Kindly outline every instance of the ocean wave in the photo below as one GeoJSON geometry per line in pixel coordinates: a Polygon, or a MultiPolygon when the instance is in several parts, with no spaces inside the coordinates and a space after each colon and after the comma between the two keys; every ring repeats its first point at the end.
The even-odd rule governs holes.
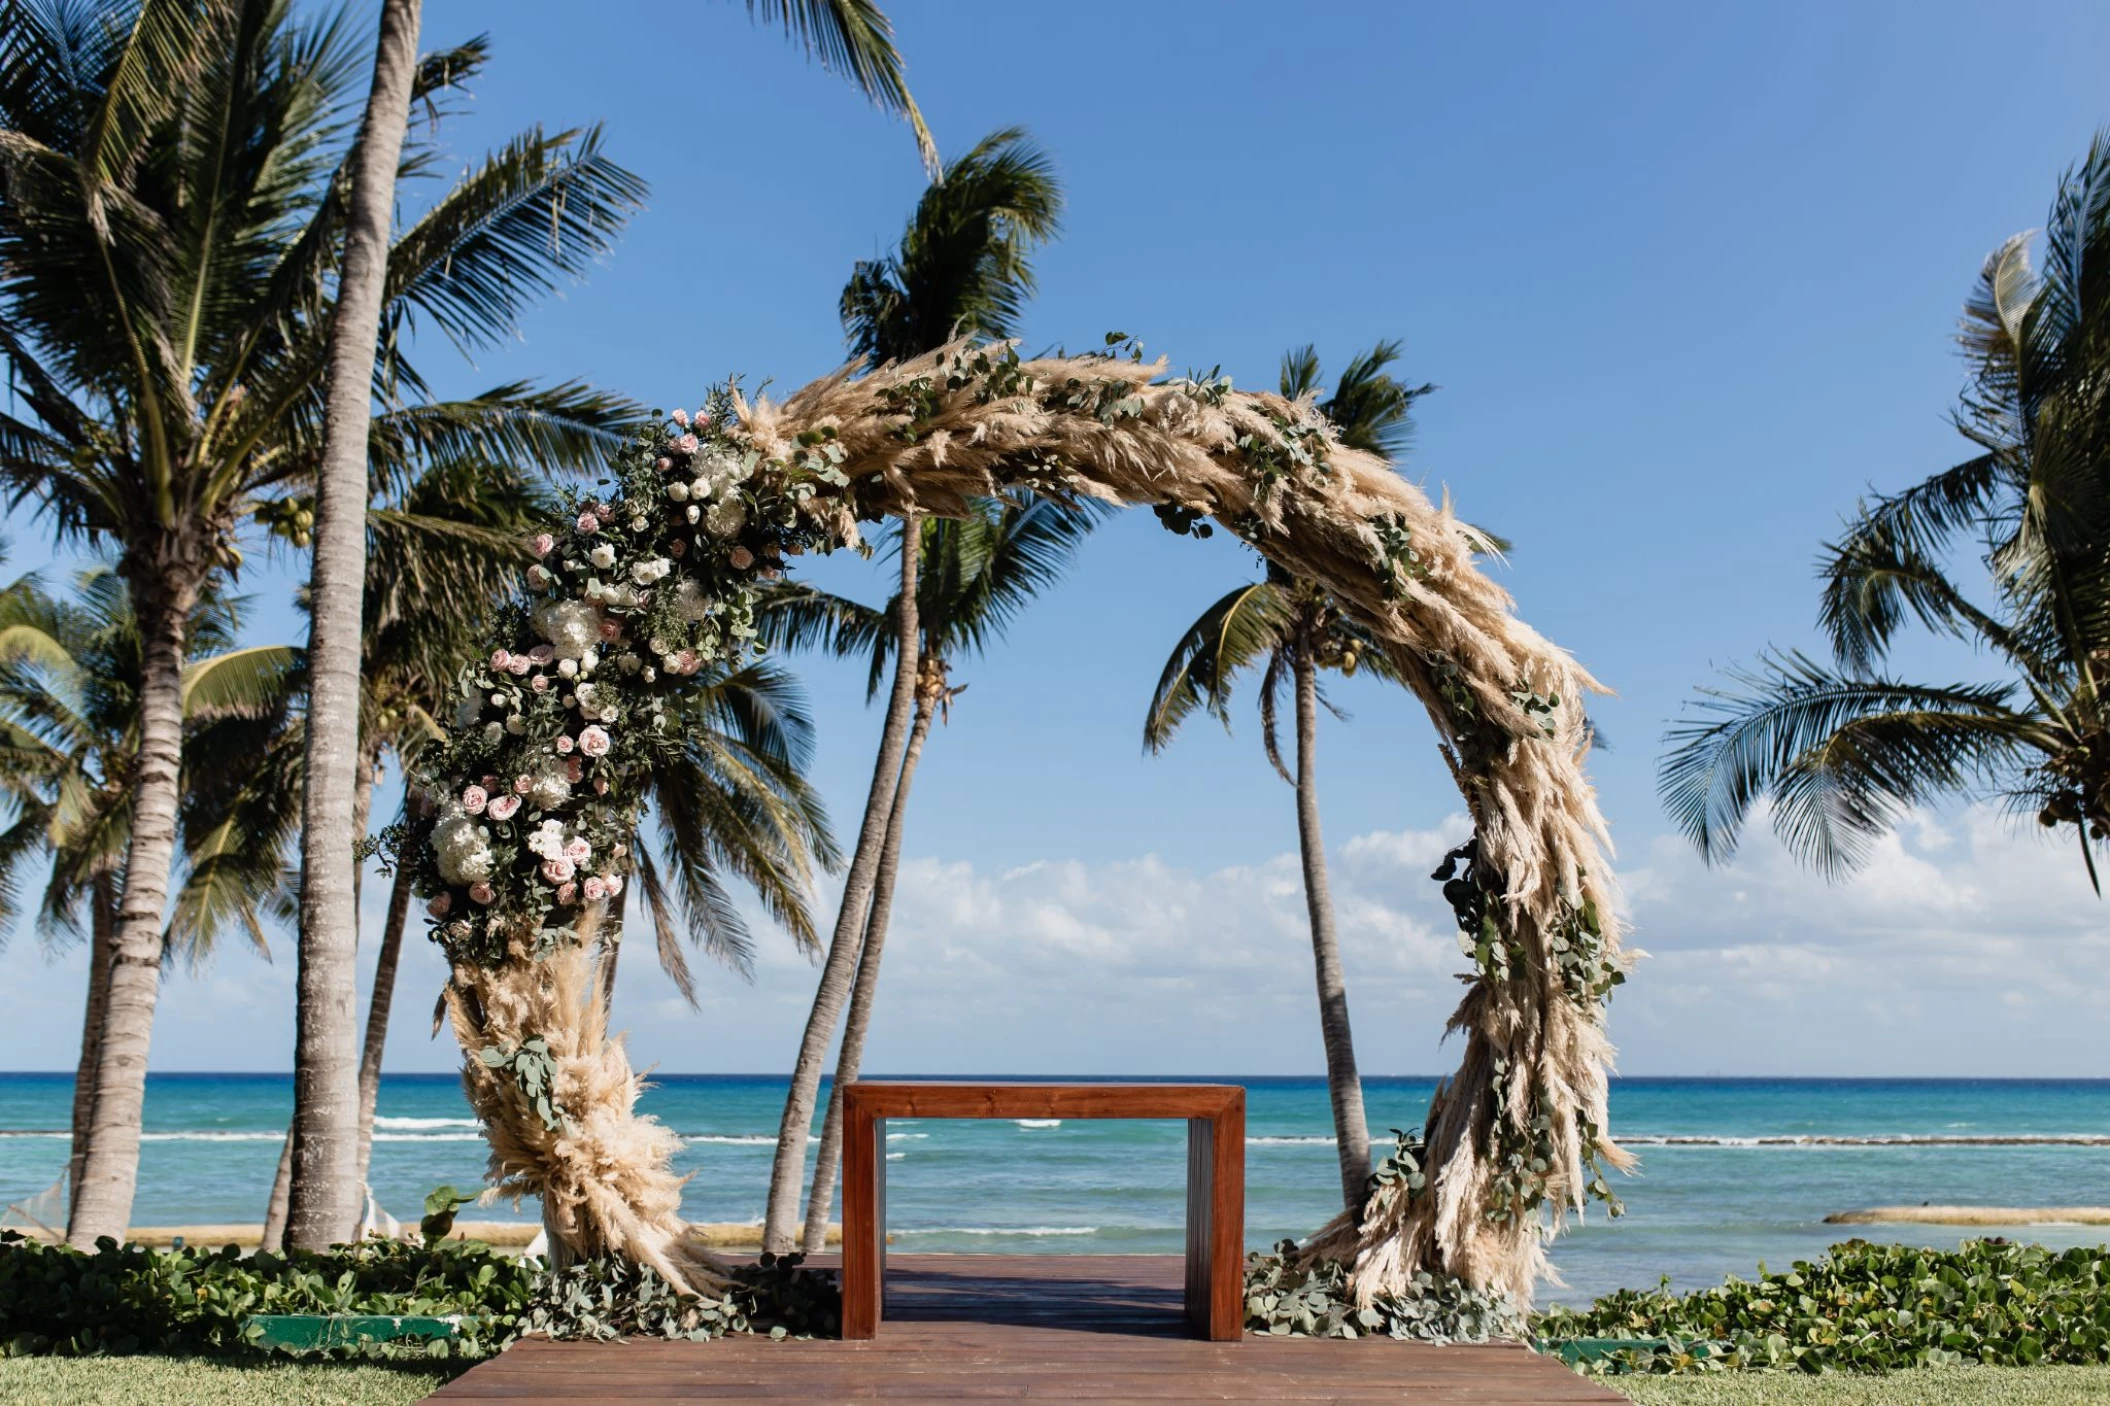
{"type": "Polygon", "coordinates": [[[911,1133],[891,1132],[886,1135],[887,1141],[928,1139],[929,1135],[922,1133],[911,1133]]]}
{"type": "Polygon", "coordinates": [[[777,1140],[774,1136],[761,1134],[747,1135],[683,1134],[684,1140],[690,1143],[747,1146],[773,1146],[777,1140]]]}
{"type": "Polygon", "coordinates": [[[904,1160],[907,1154],[904,1152],[886,1153],[885,1161],[904,1160]]]}
{"type": "Polygon", "coordinates": [[[1015,1119],[1015,1124],[1022,1129],[1042,1129],[1059,1128],[1062,1124],[1062,1119],[1015,1119]]]}
{"type": "Polygon", "coordinates": [[[1035,1227],[938,1227],[890,1230],[889,1234],[894,1237],[947,1235],[1048,1237],[1092,1235],[1100,1233],[1101,1228],[1096,1226],[1070,1227],[1039,1226],[1035,1227]]]}
{"type": "Polygon", "coordinates": [[[485,1138],[483,1132],[441,1133],[407,1133],[378,1131],[373,1134],[373,1141],[397,1143],[483,1142],[485,1138]]]}
{"type": "Polygon", "coordinates": [[[1675,1135],[1615,1134],[1615,1141],[1625,1146],[1765,1148],[1780,1147],[1936,1147],[2110,1146],[2110,1134],[1998,1134],[1766,1135],[1675,1135]]]}
{"type": "Polygon", "coordinates": [[[402,1117],[377,1115],[373,1120],[375,1129],[394,1131],[410,1131],[452,1128],[479,1129],[481,1124],[474,1118],[424,1117],[402,1117]]]}
{"type": "Polygon", "coordinates": [[[1307,1135],[1309,1136],[1249,1136],[1246,1140],[1247,1146],[1333,1146],[1337,1140],[1331,1136],[1307,1135]]]}

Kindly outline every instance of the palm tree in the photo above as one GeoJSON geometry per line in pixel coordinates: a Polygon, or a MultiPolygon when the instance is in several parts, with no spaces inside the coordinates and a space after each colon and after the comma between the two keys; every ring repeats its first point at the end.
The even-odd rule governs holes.
{"type": "Polygon", "coordinates": [[[2032,267],[2029,236],[2016,236],[1986,260],[1958,332],[1971,376],[1955,422],[1976,453],[1908,489],[1863,503],[1821,557],[1822,624],[1834,659],[1829,666],[1796,651],[1771,651],[1726,689],[1706,690],[1696,717],[1671,730],[1659,784],[1668,811],[1710,863],[1732,856],[1752,805],[1767,798],[1775,831],[1794,856],[1836,877],[1852,871],[1907,809],[1949,794],[1997,797],[2051,829],[2071,825],[2099,893],[2093,846],[2110,835],[2110,703],[2103,692],[2110,658],[2110,292],[2110,131],[2097,136],[2085,161],[2063,177],[2044,232],[2043,268],[2032,267]],[[1981,648],[2008,677],[1993,681],[1918,685],[1882,671],[1894,638],[1910,622],[1981,648]],[[1954,550],[1972,542],[1989,579],[1990,603],[1974,602],[1948,566],[1954,550]]]}
{"type": "MultiPolygon", "coordinates": [[[[985,654],[1030,601],[1057,581],[1105,509],[1100,503],[1072,506],[1045,499],[1017,502],[984,498],[969,518],[925,520],[917,527],[920,560],[914,616],[919,634],[912,723],[889,812],[808,1204],[804,1246],[817,1251],[826,1232],[840,1150],[842,1115],[840,1091],[859,1075],[897,879],[908,795],[933,722],[946,717],[963,687],[950,680],[954,661],[985,654]]],[[[903,601],[896,595],[878,609],[807,587],[790,587],[767,603],[765,634],[786,648],[819,647],[839,656],[868,659],[868,700],[876,696],[895,656],[903,601]]],[[[894,535],[892,552],[903,552],[905,534],[894,535]]]]}
{"type": "MultiPolygon", "coordinates": [[[[1143,732],[1147,751],[1160,752],[1198,706],[1229,726],[1229,698],[1238,675],[1258,667],[1263,746],[1272,765],[1296,790],[1300,848],[1344,1207],[1353,1216],[1361,1213],[1370,1173],[1369,1142],[1325,857],[1315,770],[1317,712],[1325,701],[1317,676],[1326,668],[1353,675],[1360,667],[1391,683],[1404,684],[1386,650],[1321,589],[1269,563],[1263,581],[1239,586],[1210,606],[1176,644],[1151,699],[1143,732]],[[1297,765],[1293,776],[1281,757],[1277,727],[1283,683],[1292,687],[1297,765]]],[[[1319,409],[1333,421],[1344,444],[1397,459],[1410,440],[1412,405],[1434,387],[1404,385],[1385,369],[1397,361],[1401,344],[1387,340],[1353,359],[1319,409]]],[[[1281,392],[1293,398],[1317,394],[1322,372],[1314,348],[1308,345],[1284,356],[1281,392]]]]}
{"type": "MultiPolygon", "coordinates": [[[[1009,337],[1035,285],[1030,255],[1058,230],[1063,195],[1050,163],[1019,128],[992,132],[926,188],[893,254],[856,265],[840,299],[840,312],[852,352],[876,363],[906,360],[966,334],[1009,337]]],[[[807,1146],[825,1055],[865,946],[868,913],[879,911],[874,898],[905,768],[922,670],[918,658],[919,551],[899,551],[900,581],[892,622],[895,674],[866,805],[834,930],[802,1039],[778,1136],[765,1217],[764,1247],[778,1254],[792,1249],[807,1146]]],[[[918,518],[910,513],[902,523],[903,540],[924,541],[918,518]]],[[[825,1130],[820,1168],[833,1167],[825,1130]]]]}
{"type": "MultiPolygon", "coordinates": [[[[95,5],[10,0],[0,17],[0,177],[0,343],[23,414],[0,417],[0,472],[68,537],[112,544],[145,640],[134,810],[86,1165],[72,1240],[124,1233],[136,1174],[139,1119],[177,827],[186,620],[217,575],[239,565],[239,525],[313,484],[324,440],[324,368],[346,215],[342,109],[358,67],[341,18],[295,20],[283,0],[113,0],[95,5]]],[[[391,247],[369,459],[378,473],[405,476],[430,458],[481,449],[491,459],[530,458],[557,468],[595,463],[614,440],[601,399],[580,388],[503,387],[466,401],[432,404],[408,344],[420,318],[471,349],[507,335],[531,299],[589,266],[642,198],[643,184],[602,155],[596,130],[548,136],[536,129],[514,139],[454,183],[391,247]]],[[[450,86],[482,63],[482,41],[422,60],[412,94],[438,111],[450,86]]],[[[406,175],[430,174],[436,157],[424,124],[402,160],[406,175]]]]}
{"type": "MultiPolygon", "coordinates": [[[[0,897],[11,922],[23,871],[48,864],[37,920],[46,943],[76,940],[86,908],[90,956],[79,1073],[75,1085],[69,1187],[76,1196],[93,1109],[93,1079],[109,986],[132,811],[131,781],[138,750],[142,640],[123,580],[101,568],[81,578],[78,603],[53,602],[29,579],[0,594],[0,781],[15,804],[13,823],[0,836],[0,897]]],[[[296,818],[285,776],[297,761],[300,728],[296,708],[302,664],[298,651],[282,647],[235,648],[236,603],[208,592],[186,627],[197,656],[184,671],[184,798],[179,814],[185,872],[165,935],[169,949],[201,963],[228,927],[238,927],[268,955],[262,919],[286,911],[283,860],[296,818]]]]}
{"type": "MultiPolygon", "coordinates": [[[[406,778],[418,747],[443,733],[438,719],[451,709],[458,661],[478,648],[490,617],[513,596],[531,559],[525,543],[555,510],[556,498],[538,469],[469,457],[429,463],[400,491],[376,475],[366,516],[365,599],[362,608],[361,692],[354,774],[353,829],[363,841],[368,836],[373,788],[384,760],[392,756],[406,778]]],[[[398,864],[393,876],[358,1062],[358,1155],[355,1187],[366,1184],[379,1078],[411,895],[408,874],[398,864]]],[[[265,1214],[262,1246],[273,1251],[281,1247],[289,1215],[295,1139],[290,1126],[265,1214]]],[[[304,547],[313,516],[306,499],[291,497],[273,519],[279,534],[304,547]]],[[[426,819],[424,799],[413,790],[406,794],[403,832],[417,834],[426,819]]],[[[608,397],[608,413],[639,417],[643,409],[608,397]]]]}
{"type": "Polygon", "coordinates": [[[365,815],[355,815],[355,794],[373,782],[358,778],[368,468],[376,344],[385,297],[395,185],[415,80],[421,7],[418,0],[384,0],[365,115],[345,164],[349,170],[341,270],[327,340],[323,444],[316,476],[310,599],[310,691],[303,777],[299,946],[293,1125],[289,1134],[288,1238],[298,1248],[319,1249],[352,1238],[371,1125],[351,1036],[355,1017],[359,843],[365,839],[365,815]]]}

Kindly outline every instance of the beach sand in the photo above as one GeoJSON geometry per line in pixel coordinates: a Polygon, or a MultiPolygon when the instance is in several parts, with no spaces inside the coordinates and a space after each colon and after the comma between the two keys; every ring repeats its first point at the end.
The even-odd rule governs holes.
{"type": "Polygon", "coordinates": [[[2110,1207],[2048,1207],[2032,1208],[1922,1205],[1874,1207],[1834,1213],[1825,1217],[1824,1223],[1844,1225],[1881,1224],[1913,1224],[1997,1227],[2039,1225],[2110,1225],[2110,1207]]]}

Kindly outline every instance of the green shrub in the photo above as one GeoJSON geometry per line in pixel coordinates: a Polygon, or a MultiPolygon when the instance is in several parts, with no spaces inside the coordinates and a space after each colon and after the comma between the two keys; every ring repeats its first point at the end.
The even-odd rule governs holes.
{"type": "Polygon", "coordinates": [[[1302,1266],[1295,1261],[1295,1241],[1284,1241],[1271,1253],[1250,1253],[1245,1266],[1246,1330],[1274,1335],[1356,1338],[1379,1335],[1430,1342],[1478,1342],[1524,1336],[1527,1316],[1503,1295],[1472,1289],[1457,1279],[1418,1274],[1412,1295],[1379,1295],[1369,1307],[1357,1307],[1349,1287],[1347,1266],[1335,1261],[1302,1266]]]}
{"type": "Polygon", "coordinates": [[[526,1332],[559,1337],[610,1337],[635,1333],[699,1339],[731,1332],[764,1331],[776,1336],[835,1332],[841,1300],[833,1277],[803,1269],[794,1255],[736,1268],[731,1286],[718,1299],[676,1295],[650,1271],[595,1260],[556,1272],[473,1241],[423,1244],[377,1241],[320,1252],[244,1255],[232,1245],[216,1251],[151,1249],[102,1239],[92,1253],[0,1233],[0,1355],[254,1352],[258,1346],[243,1325],[254,1314],[348,1314],[460,1317],[459,1337],[427,1343],[367,1345],[342,1352],[369,1356],[487,1356],[526,1332]]]}
{"type": "Polygon", "coordinates": [[[1823,1257],[1748,1281],[1732,1278],[1721,1286],[1680,1295],[1663,1290],[1610,1293],[1583,1310],[1553,1309],[1540,1316],[1536,1331],[1548,1340],[1587,1337],[1668,1339],[1667,1348],[1618,1353],[1606,1363],[1611,1371],[1673,1372],[1719,1368],[1880,1371],[1919,1366],[2110,1363],[2110,1247],[2054,1249],[1987,1238],[1950,1251],[1853,1241],[1836,1245],[1823,1257]]]}

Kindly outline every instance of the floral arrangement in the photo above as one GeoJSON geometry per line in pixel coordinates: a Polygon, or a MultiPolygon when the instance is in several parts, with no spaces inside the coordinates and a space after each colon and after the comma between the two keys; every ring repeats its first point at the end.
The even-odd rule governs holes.
{"type": "Polygon", "coordinates": [[[784,558],[838,546],[842,527],[832,504],[824,517],[810,510],[819,489],[845,486],[824,438],[796,462],[766,461],[737,430],[731,387],[717,391],[694,417],[679,409],[616,456],[610,478],[568,501],[569,526],[532,539],[526,598],[501,616],[490,655],[463,672],[451,735],[426,764],[428,774],[449,779],[414,874],[439,942],[455,962],[498,963],[517,944],[537,956],[581,939],[580,922],[594,906],[621,893],[638,806],[633,779],[652,749],[675,744],[668,731],[683,680],[714,661],[735,661],[753,645],[756,586],[781,576],[784,558]]]}

